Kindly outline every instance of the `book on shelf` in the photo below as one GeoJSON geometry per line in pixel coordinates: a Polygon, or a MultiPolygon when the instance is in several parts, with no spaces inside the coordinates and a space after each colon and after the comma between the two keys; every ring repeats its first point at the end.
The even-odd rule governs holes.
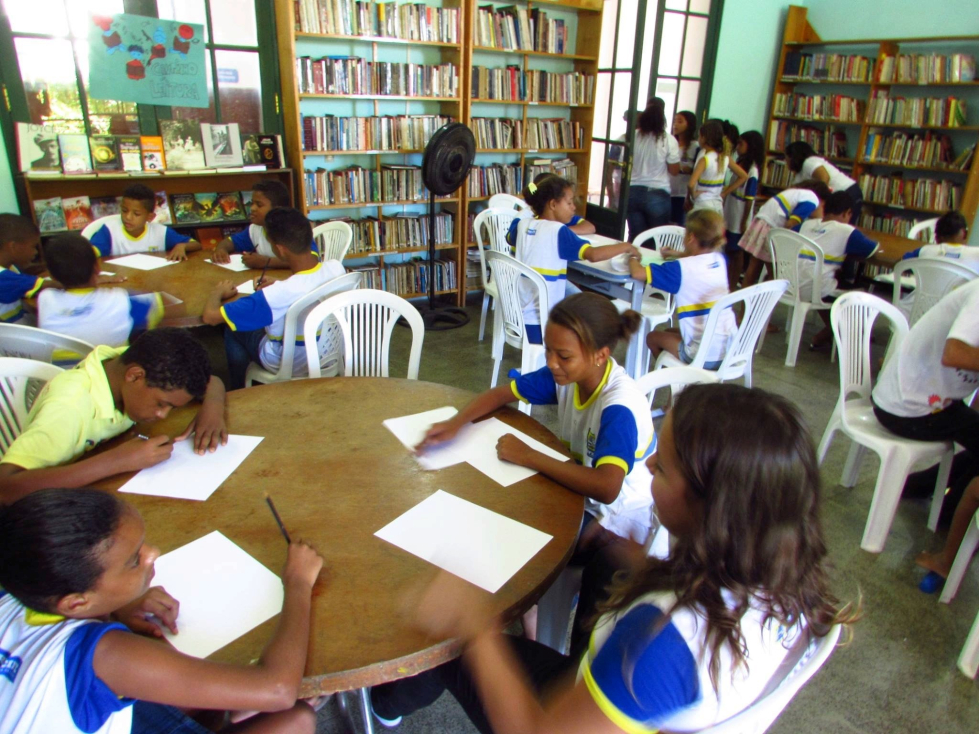
{"type": "Polygon", "coordinates": [[[877,131],[870,131],[867,135],[863,156],[864,161],[914,167],[953,167],[952,141],[948,134],[937,134],[930,131],[911,135],[904,132],[889,134],[877,131]]]}
{"type": "Polygon", "coordinates": [[[354,56],[329,56],[319,59],[304,56],[296,58],[297,82],[300,94],[317,94],[431,97],[459,97],[459,80],[457,67],[449,62],[436,65],[374,61],[354,56]]]}
{"type": "Polygon", "coordinates": [[[424,295],[427,291],[429,277],[433,278],[436,292],[454,290],[458,287],[457,278],[457,266],[455,262],[450,260],[437,260],[433,262],[420,259],[414,259],[405,263],[387,266],[385,270],[385,289],[389,292],[404,296],[424,295]]]}
{"type": "Polygon", "coordinates": [[[107,216],[118,215],[121,213],[121,197],[98,197],[96,198],[91,198],[90,203],[93,219],[93,221],[107,216]]]}
{"type": "Polygon", "coordinates": [[[241,134],[241,148],[242,152],[243,166],[265,165],[258,142],[260,134],[241,134]]]}
{"type": "Polygon", "coordinates": [[[197,212],[201,222],[219,222],[223,219],[221,209],[218,204],[218,195],[215,193],[198,192],[193,195],[196,201],[197,207],[197,212]]]}
{"type": "Polygon", "coordinates": [[[225,123],[219,124],[201,123],[201,133],[204,156],[206,166],[216,168],[241,167],[243,163],[243,159],[239,127],[237,123],[225,123]]]}
{"type": "Polygon", "coordinates": [[[67,230],[67,225],[61,197],[54,197],[43,199],[33,199],[35,219],[41,234],[45,234],[67,230]]]}
{"type": "Polygon", "coordinates": [[[836,94],[816,95],[808,95],[796,93],[776,93],[773,111],[775,116],[823,120],[833,120],[843,122],[857,122],[862,121],[863,101],[849,96],[836,94]]]}
{"type": "Polygon", "coordinates": [[[492,118],[472,118],[470,125],[475,137],[477,149],[513,149],[518,150],[524,148],[523,121],[518,119],[492,118]]]}
{"type": "Polygon", "coordinates": [[[285,167],[285,158],[281,135],[264,133],[257,136],[257,142],[261,163],[265,165],[268,170],[275,169],[279,169],[285,167]]]}
{"type": "Polygon", "coordinates": [[[86,196],[77,196],[75,197],[65,197],[61,199],[61,204],[67,229],[72,230],[81,230],[94,220],[92,212],[90,197],[86,196]]]}
{"type": "Polygon", "coordinates": [[[39,124],[14,122],[18,149],[19,171],[24,172],[50,172],[54,174],[60,174],[62,170],[58,136],[60,131],[50,124],[39,124]]]}
{"type": "Polygon", "coordinates": [[[306,206],[317,206],[375,203],[381,201],[380,173],[376,170],[364,168],[360,166],[351,166],[345,169],[331,170],[319,168],[314,171],[306,170],[303,177],[306,206]]]}
{"type": "Polygon", "coordinates": [[[762,178],[763,185],[774,188],[783,189],[788,188],[794,179],[796,174],[789,170],[787,163],[783,160],[773,159],[766,160],[764,175],[762,178]]]}
{"type": "Polygon", "coordinates": [[[867,111],[866,122],[872,124],[894,124],[914,126],[951,127],[960,127],[966,125],[966,101],[952,96],[941,98],[921,98],[891,97],[887,89],[877,89],[872,92],[867,111]]]}
{"type": "Polygon", "coordinates": [[[233,191],[231,192],[219,192],[217,195],[217,205],[220,210],[222,218],[228,221],[241,220],[247,218],[247,215],[238,192],[233,191]]]}
{"type": "Polygon", "coordinates": [[[966,171],[971,167],[976,148],[976,144],[973,144],[961,152],[953,161],[950,165],[951,168],[966,171]]]}
{"type": "Polygon", "coordinates": [[[90,145],[94,169],[98,173],[117,173],[122,172],[122,164],[119,155],[118,141],[111,135],[95,135],[90,137],[90,145]]]}
{"type": "Polygon", "coordinates": [[[817,155],[838,158],[849,158],[846,132],[830,124],[824,127],[818,127],[801,123],[780,120],[770,127],[769,150],[782,153],[789,144],[799,141],[807,143],[814,149],[817,155]]]}
{"type": "Polygon", "coordinates": [[[865,56],[827,53],[806,53],[790,50],[786,55],[782,76],[783,80],[855,82],[868,82],[873,78],[874,60],[865,56]]]}
{"type": "Polygon", "coordinates": [[[252,201],[252,190],[246,191],[239,191],[240,196],[243,208],[246,213],[246,218],[250,212],[251,205],[252,201]]]}
{"type": "Polygon", "coordinates": [[[84,134],[59,134],[58,139],[63,170],[65,174],[87,174],[93,171],[91,155],[88,139],[84,134]]]}
{"type": "Polygon", "coordinates": [[[172,206],[175,223],[179,225],[197,223],[201,221],[196,200],[194,194],[173,194],[170,198],[172,206]]]}
{"type": "Polygon", "coordinates": [[[439,115],[418,115],[351,117],[330,116],[303,116],[301,120],[303,135],[303,149],[307,151],[317,151],[422,150],[436,131],[454,119],[439,115]]]}
{"type": "Polygon", "coordinates": [[[361,288],[367,288],[381,290],[383,284],[382,271],[378,265],[362,265],[364,266],[348,267],[345,269],[349,272],[357,272],[361,273],[361,288]]]}
{"type": "Polygon", "coordinates": [[[459,43],[460,10],[455,8],[428,6],[420,3],[399,5],[394,2],[380,3],[351,0],[295,0],[295,14],[296,30],[305,33],[357,36],[374,36],[405,40],[450,43],[459,43]]]}
{"type": "Polygon", "coordinates": [[[580,123],[560,118],[545,119],[541,118],[528,118],[526,122],[525,137],[526,147],[531,150],[564,149],[580,149],[584,144],[585,130],[580,123]]]}
{"type": "Polygon", "coordinates": [[[470,169],[467,181],[467,192],[470,197],[488,197],[500,193],[504,193],[519,196],[524,187],[524,180],[521,166],[516,163],[511,164],[497,163],[484,166],[475,166],[470,169]]]}
{"type": "Polygon", "coordinates": [[[521,71],[518,67],[509,66],[505,68],[494,68],[474,67],[472,71],[474,99],[490,101],[524,101],[554,103],[573,105],[587,105],[593,103],[595,76],[578,72],[558,73],[536,70],[521,71]]]}
{"type": "Polygon", "coordinates": [[[168,173],[175,171],[188,171],[206,168],[201,129],[201,124],[195,120],[172,119],[159,121],[160,130],[163,141],[166,164],[168,173]]]}
{"type": "Polygon", "coordinates": [[[381,196],[384,201],[424,201],[427,197],[427,192],[422,181],[421,166],[388,164],[381,167],[381,196]]]}
{"type": "Polygon", "coordinates": [[[865,201],[875,203],[921,211],[942,212],[959,208],[962,200],[963,187],[950,181],[925,178],[906,178],[900,175],[887,176],[867,174],[862,174],[858,180],[865,201]]]}
{"type": "Polygon", "coordinates": [[[142,161],[142,155],[140,141],[140,136],[130,135],[123,135],[118,137],[118,149],[122,167],[123,170],[129,172],[140,172],[143,170],[142,161]]]}
{"type": "Polygon", "coordinates": [[[495,8],[490,5],[477,7],[475,22],[475,42],[477,46],[513,51],[533,51],[545,53],[562,54],[569,53],[568,36],[568,27],[564,20],[550,18],[546,12],[536,8],[529,10],[522,6],[508,6],[495,8]]]}
{"type": "Polygon", "coordinates": [[[905,237],[909,235],[911,227],[916,223],[909,216],[886,212],[872,212],[865,209],[860,216],[858,223],[860,227],[883,233],[905,237]]]}
{"type": "Polygon", "coordinates": [[[163,225],[168,225],[172,224],[172,217],[166,191],[155,191],[155,214],[153,221],[163,225]]]}
{"type": "Polygon", "coordinates": [[[163,145],[163,140],[161,136],[141,136],[140,141],[142,164],[143,171],[164,171],[166,167],[163,145]]]}
{"type": "Polygon", "coordinates": [[[884,83],[927,84],[974,82],[976,69],[975,56],[968,54],[956,53],[951,55],[933,54],[918,54],[882,55],[877,80],[884,83]]]}

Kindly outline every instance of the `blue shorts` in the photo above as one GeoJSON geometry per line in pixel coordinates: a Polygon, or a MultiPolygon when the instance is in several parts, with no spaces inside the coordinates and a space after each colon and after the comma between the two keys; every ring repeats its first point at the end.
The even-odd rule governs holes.
{"type": "Polygon", "coordinates": [[[727,242],[724,249],[724,253],[727,255],[740,253],[739,243],[742,237],[743,233],[736,233],[728,231],[726,234],[727,242]]]}
{"type": "Polygon", "coordinates": [[[177,708],[161,704],[139,701],[134,704],[131,734],[212,734],[211,730],[206,728],[189,717],[177,708]]]}
{"type": "MultiPolygon", "coordinates": [[[[685,343],[681,341],[678,348],[679,358],[686,364],[692,364],[693,358],[690,357],[685,348],[685,343]]],[[[719,361],[710,361],[705,363],[703,367],[705,369],[714,371],[718,370],[721,365],[723,360],[719,361]]]]}

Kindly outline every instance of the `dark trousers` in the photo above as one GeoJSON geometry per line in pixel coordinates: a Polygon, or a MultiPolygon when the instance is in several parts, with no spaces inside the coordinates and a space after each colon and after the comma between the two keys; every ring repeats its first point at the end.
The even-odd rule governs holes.
{"type": "Polygon", "coordinates": [[[229,372],[230,390],[239,389],[245,387],[245,375],[250,362],[261,364],[259,355],[262,340],[265,335],[265,330],[261,329],[250,331],[233,331],[226,327],[224,334],[224,342],[229,372]]]}
{"type": "Polygon", "coordinates": [[[671,196],[671,212],[670,223],[681,226],[685,226],[685,221],[686,213],[684,207],[686,200],[686,198],[682,196],[671,196]]]}
{"type": "Polygon", "coordinates": [[[652,228],[669,224],[671,209],[671,197],[669,191],[641,186],[630,186],[627,210],[627,220],[629,227],[629,237],[632,242],[640,233],[652,228]]]}

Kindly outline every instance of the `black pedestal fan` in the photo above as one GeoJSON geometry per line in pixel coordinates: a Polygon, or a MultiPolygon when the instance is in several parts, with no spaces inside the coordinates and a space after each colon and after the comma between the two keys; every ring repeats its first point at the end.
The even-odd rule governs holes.
{"type": "MultiPolygon", "coordinates": [[[[461,123],[450,123],[437,130],[426,146],[422,163],[422,179],[430,194],[429,207],[428,280],[428,306],[419,309],[427,330],[447,330],[461,327],[469,322],[469,316],[464,309],[450,306],[439,306],[435,305],[436,260],[435,196],[448,196],[464,184],[475,155],[475,139],[469,128],[461,123]]],[[[466,280],[464,271],[457,276],[463,288],[466,280]]],[[[465,231],[457,234],[465,238],[465,231]]]]}

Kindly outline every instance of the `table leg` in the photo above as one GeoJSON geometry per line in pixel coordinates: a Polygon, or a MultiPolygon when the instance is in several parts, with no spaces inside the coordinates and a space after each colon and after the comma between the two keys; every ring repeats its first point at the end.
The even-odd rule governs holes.
{"type": "MultiPolygon", "coordinates": [[[[630,337],[629,343],[627,348],[625,369],[629,375],[636,379],[640,377],[640,367],[642,363],[642,349],[646,347],[640,343],[642,336],[642,330],[640,329],[630,337]]],[[[644,286],[637,281],[633,280],[631,290],[631,308],[641,314],[641,309],[644,286]]]]}
{"type": "Polygon", "coordinates": [[[374,734],[373,718],[370,703],[370,688],[363,688],[357,691],[345,691],[337,693],[337,700],[345,727],[348,734],[357,734],[362,729],[364,734],[374,734]],[[356,709],[360,709],[362,728],[357,723],[356,709]]]}
{"type": "Polygon", "coordinates": [[[370,699],[370,689],[365,687],[360,689],[361,708],[363,716],[364,734],[374,734],[372,709],[370,699]]]}

